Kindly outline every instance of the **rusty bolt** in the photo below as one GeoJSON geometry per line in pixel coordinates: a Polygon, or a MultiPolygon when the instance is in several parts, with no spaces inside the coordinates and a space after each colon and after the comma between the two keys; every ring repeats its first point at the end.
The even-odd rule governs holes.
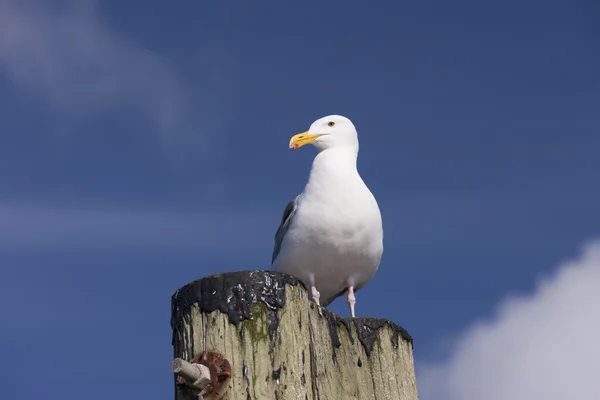
{"type": "Polygon", "coordinates": [[[190,363],[180,359],[174,359],[172,366],[173,372],[179,375],[176,385],[191,387],[200,391],[200,396],[205,400],[220,400],[224,394],[231,379],[231,366],[227,359],[220,353],[213,351],[205,351],[194,357],[190,363]]]}
{"type": "Polygon", "coordinates": [[[198,389],[202,391],[207,384],[211,382],[209,368],[203,365],[194,363],[190,363],[180,358],[177,358],[173,360],[171,368],[173,372],[179,376],[183,383],[198,389]]]}

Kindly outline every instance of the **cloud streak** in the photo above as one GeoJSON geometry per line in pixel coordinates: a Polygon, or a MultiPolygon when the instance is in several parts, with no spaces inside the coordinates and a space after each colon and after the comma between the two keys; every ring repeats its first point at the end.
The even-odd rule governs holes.
{"type": "Polygon", "coordinates": [[[578,259],[572,260],[561,265],[555,275],[540,282],[534,292],[527,296],[512,296],[506,299],[499,308],[494,318],[476,323],[460,337],[449,360],[443,363],[422,366],[419,376],[419,388],[421,397],[425,400],[525,400],[538,399],[551,400],[600,398],[600,382],[598,375],[600,368],[600,321],[597,317],[600,303],[600,240],[586,245],[578,259]]]}
{"type": "MultiPolygon", "coordinates": [[[[201,134],[204,138],[212,132],[214,125],[218,125],[218,112],[215,108],[224,95],[219,96],[209,87],[199,88],[181,78],[167,59],[145,48],[130,38],[104,24],[92,0],[67,0],[60,3],[38,0],[0,0],[0,73],[4,74],[14,87],[39,99],[49,108],[74,120],[119,111],[124,111],[140,117],[161,134],[160,139],[168,144],[176,138],[188,140],[198,133],[192,131],[202,124],[208,127],[201,134]]],[[[205,56],[217,63],[221,60],[215,59],[207,47],[205,56]]],[[[227,52],[214,50],[223,58],[227,58],[227,52]]]]}
{"type": "Polygon", "coordinates": [[[247,251],[262,246],[270,247],[272,238],[271,225],[276,226],[278,216],[247,212],[171,212],[69,208],[30,206],[0,205],[0,251],[76,251],[99,250],[187,250],[210,251],[247,251]],[[264,224],[271,218],[272,224],[264,224]],[[261,232],[261,226],[268,230],[261,232]]]}

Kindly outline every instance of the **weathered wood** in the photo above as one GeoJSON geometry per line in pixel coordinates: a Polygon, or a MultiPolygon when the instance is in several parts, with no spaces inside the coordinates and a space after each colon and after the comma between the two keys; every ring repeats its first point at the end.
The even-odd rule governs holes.
{"type": "MultiPolygon", "coordinates": [[[[418,400],[414,367],[412,339],[404,329],[386,319],[370,318],[345,319],[323,308],[321,314],[318,307],[308,300],[307,291],[303,284],[291,276],[271,271],[242,271],[210,276],[190,283],[177,291],[172,298],[171,324],[173,329],[174,356],[190,361],[203,351],[215,351],[220,353],[230,362],[231,374],[223,399],[248,400],[287,399],[308,400],[325,399],[418,400]]],[[[177,385],[175,400],[186,400],[194,398],[183,386],[177,385]]]]}

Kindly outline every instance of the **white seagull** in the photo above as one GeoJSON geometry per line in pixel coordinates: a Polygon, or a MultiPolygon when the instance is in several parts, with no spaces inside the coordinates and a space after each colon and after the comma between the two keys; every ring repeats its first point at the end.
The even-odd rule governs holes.
{"type": "Polygon", "coordinates": [[[272,269],[298,277],[309,287],[312,299],[317,305],[326,306],[338,297],[346,294],[351,316],[355,317],[355,293],[372,279],[378,269],[383,250],[383,234],[381,213],[375,198],[358,173],[357,160],[359,146],[356,128],[348,118],[337,115],[330,115],[314,122],[307,131],[293,136],[290,140],[289,148],[298,148],[307,144],[313,144],[319,152],[314,159],[308,181],[303,192],[288,203],[276,233],[272,262],[272,269]]]}

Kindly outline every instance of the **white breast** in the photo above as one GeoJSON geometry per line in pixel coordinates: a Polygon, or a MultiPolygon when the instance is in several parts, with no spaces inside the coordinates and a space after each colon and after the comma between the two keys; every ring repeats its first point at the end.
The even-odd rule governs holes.
{"type": "Polygon", "coordinates": [[[327,305],[337,295],[350,285],[358,289],[371,280],[378,268],[383,250],[383,236],[381,215],[375,199],[360,177],[356,169],[318,168],[313,167],[310,179],[304,191],[295,216],[283,241],[281,251],[273,266],[277,270],[291,274],[303,280],[308,286],[312,277],[321,296],[321,305],[327,305]]]}

